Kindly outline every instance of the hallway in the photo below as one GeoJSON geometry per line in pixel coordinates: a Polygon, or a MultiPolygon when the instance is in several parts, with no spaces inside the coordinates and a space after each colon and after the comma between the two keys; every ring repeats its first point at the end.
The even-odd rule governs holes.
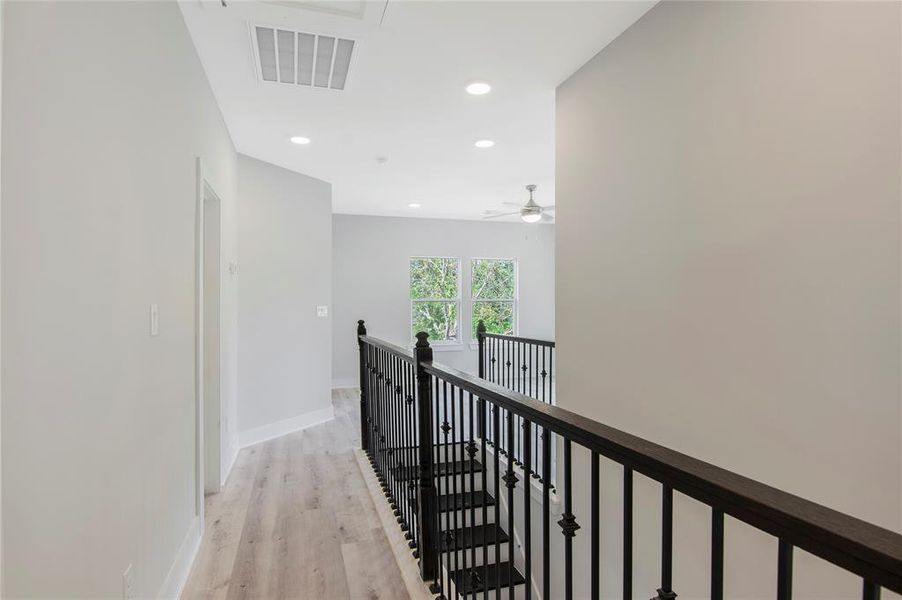
{"type": "Polygon", "coordinates": [[[244,449],[239,456],[224,490],[206,499],[206,531],[193,569],[182,598],[258,598],[401,599],[409,597],[352,452],[358,444],[358,399],[354,390],[334,390],[333,397],[336,419],[330,422],[244,449]]]}

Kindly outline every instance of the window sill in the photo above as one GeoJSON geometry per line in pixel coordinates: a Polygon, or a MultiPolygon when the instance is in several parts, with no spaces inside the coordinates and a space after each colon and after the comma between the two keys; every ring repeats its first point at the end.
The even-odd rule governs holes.
{"type": "Polygon", "coordinates": [[[435,344],[430,346],[434,352],[454,352],[463,350],[464,348],[463,344],[435,344]]]}
{"type": "MultiPolygon", "coordinates": [[[[464,350],[464,344],[451,343],[453,344],[431,344],[430,347],[434,352],[458,352],[464,350]]],[[[412,351],[415,351],[415,346],[412,345],[407,347],[412,351]]]]}

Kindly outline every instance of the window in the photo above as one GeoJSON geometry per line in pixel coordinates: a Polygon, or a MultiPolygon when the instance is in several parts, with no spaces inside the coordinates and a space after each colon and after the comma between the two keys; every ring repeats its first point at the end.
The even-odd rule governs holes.
{"type": "Polygon", "coordinates": [[[484,321],[488,333],[511,335],[515,333],[516,323],[516,302],[517,298],[516,261],[512,259],[472,259],[471,264],[472,329],[473,339],[476,339],[476,330],[479,319],[484,321]]]}
{"type": "Polygon", "coordinates": [[[459,317],[460,311],[460,260],[456,258],[415,257],[410,259],[410,286],[412,335],[425,330],[429,335],[430,343],[458,342],[460,337],[459,317]]]}

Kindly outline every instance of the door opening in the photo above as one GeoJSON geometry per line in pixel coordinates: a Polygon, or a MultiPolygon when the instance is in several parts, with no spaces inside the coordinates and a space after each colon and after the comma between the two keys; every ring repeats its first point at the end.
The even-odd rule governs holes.
{"type": "Polygon", "coordinates": [[[204,486],[204,494],[219,492],[221,483],[221,345],[221,202],[208,185],[204,185],[203,214],[203,325],[203,390],[204,486]]]}

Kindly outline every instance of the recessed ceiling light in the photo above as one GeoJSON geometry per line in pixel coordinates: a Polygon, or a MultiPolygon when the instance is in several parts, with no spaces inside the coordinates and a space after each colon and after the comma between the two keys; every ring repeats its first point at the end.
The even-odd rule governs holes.
{"type": "Polygon", "coordinates": [[[491,90],[491,86],[484,82],[474,82],[466,86],[466,90],[469,94],[474,95],[483,95],[489,93],[491,90]]]}
{"type": "Polygon", "coordinates": [[[416,209],[421,207],[421,204],[417,203],[412,203],[408,204],[408,207],[412,209],[416,209]]]}
{"type": "Polygon", "coordinates": [[[486,139],[476,141],[474,145],[478,148],[489,148],[495,145],[494,141],[486,139]]]}
{"type": "Polygon", "coordinates": [[[308,144],[312,141],[309,138],[301,136],[294,136],[289,139],[293,144],[304,145],[308,144]]]}

